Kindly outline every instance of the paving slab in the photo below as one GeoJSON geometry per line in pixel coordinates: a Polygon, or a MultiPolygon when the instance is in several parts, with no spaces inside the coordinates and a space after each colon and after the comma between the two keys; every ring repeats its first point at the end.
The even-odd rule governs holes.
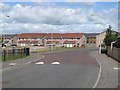
{"type": "MultiPolygon", "coordinates": [[[[101,66],[101,76],[98,84],[96,88],[118,88],[119,84],[118,81],[119,83],[118,79],[119,81],[118,75],[119,71],[118,70],[120,69],[113,69],[116,68],[120,68],[118,67],[120,64],[120,63],[119,63],[113,59],[104,54],[99,54],[99,52],[97,51],[93,51],[95,52],[91,52],[90,55],[95,58],[100,62],[101,66]]],[[[118,90],[120,90],[119,88],[118,90]]]]}

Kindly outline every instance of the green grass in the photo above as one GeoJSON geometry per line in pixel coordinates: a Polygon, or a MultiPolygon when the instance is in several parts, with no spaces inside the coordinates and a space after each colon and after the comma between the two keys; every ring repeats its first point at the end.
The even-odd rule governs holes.
{"type": "Polygon", "coordinates": [[[25,56],[26,55],[16,54],[12,55],[14,54],[10,54],[5,56],[0,56],[0,62],[2,62],[6,61],[4,62],[14,60],[21,58],[24,58],[25,56]]]}
{"type": "Polygon", "coordinates": [[[88,46],[85,48],[98,48],[95,46],[88,46]]]}
{"type": "Polygon", "coordinates": [[[0,54],[0,64],[2,61],[2,56],[0,54]]]}
{"type": "Polygon", "coordinates": [[[52,51],[51,48],[46,49],[42,50],[32,51],[33,53],[40,52],[44,52],[57,51],[64,51],[73,49],[77,49],[81,47],[71,47],[73,48],[69,47],[70,48],[66,47],[54,47],[52,51]]]}

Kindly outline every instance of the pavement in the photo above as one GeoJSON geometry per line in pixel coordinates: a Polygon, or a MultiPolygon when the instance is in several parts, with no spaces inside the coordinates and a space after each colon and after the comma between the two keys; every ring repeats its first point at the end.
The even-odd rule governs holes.
{"type": "Polygon", "coordinates": [[[32,63],[33,62],[40,60],[42,58],[44,58],[44,56],[37,53],[30,53],[30,56],[28,56],[24,58],[14,60],[5,62],[2,63],[2,67],[0,69],[3,70],[8,69],[14,67],[20,66],[32,63]]]}
{"type": "MultiPolygon", "coordinates": [[[[120,70],[120,69],[116,69],[120,67],[118,67],[120,64],[120,63],[119,63],[113,59],[104,54],[99,54],[99,52],[97,51],[93,51],[95,52],[91,52],[90,55],[98,60],[101,65],[101,74],[99,82],[96,88],[118,88],[118,87],[120,83],[117,82],[119,82],[118,79],[119,81],[118,75],[119,71],[117,70],[120,70]]],[[[120,88],[118,89],[119,90],[120,90],[120,88]]]]}

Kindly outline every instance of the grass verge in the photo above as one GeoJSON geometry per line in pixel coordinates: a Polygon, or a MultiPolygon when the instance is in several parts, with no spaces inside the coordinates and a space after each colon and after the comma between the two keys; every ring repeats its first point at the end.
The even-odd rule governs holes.
{"type": "Polygon", "coordinates": [[[0,57],[0,62],[4,62],[14,60],[26,57],[25,55],[17,54],[12,55],[14,54],[9,54],[4,56],[2,54],[0,57]]]}

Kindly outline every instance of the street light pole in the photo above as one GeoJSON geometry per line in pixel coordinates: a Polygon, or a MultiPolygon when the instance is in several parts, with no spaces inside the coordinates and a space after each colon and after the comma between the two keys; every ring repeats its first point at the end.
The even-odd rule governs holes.
{"type": "MultiPolygon", "coordinates": [[[[4,47],[4,37],[5,39],[3,32],[3,31],[5,28],[1,30],[1,34],[2,42],[2,47],[4,47]]],[[[3,18],[3,27],[5,27],[5,20],[3,18]]],[[[9,18],[11,16],[8,15],[5,17],[9,18]]]]}

